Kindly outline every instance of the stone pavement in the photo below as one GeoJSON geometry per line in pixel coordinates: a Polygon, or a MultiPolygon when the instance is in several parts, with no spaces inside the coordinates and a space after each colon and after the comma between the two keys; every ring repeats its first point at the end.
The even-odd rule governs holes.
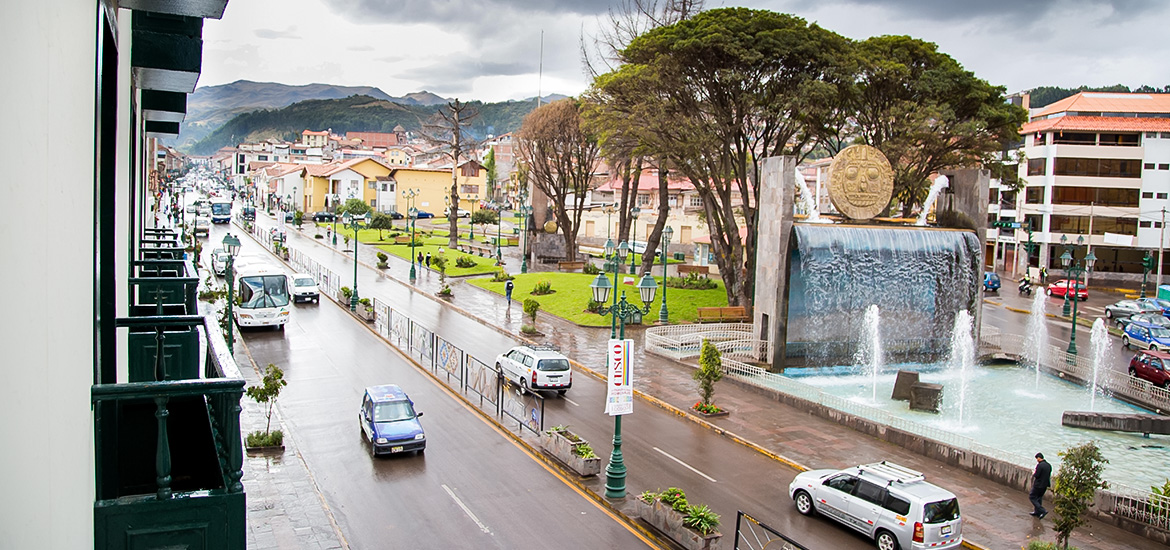
{"type": "MultiPolygon", "coordinates": [[[[726,432],[807,468],[836,468],[883,460],[890,460],[925,473],[930,480],[958,494],[964,508],[964,536],[971,542],[989,549],[1020,549],[1031,538],[1053,541],[1052,518],[1042,521],[1029,517],[1030,506],[1025,493],[961,471],[778,402],[737,383],[720,384],[718,400],[734,411],[732,415],[709,422],[726,432]]],[[[691,365],[644,353],[639,345],[635,347],[641,390],[681,412],[689,409],[696,399],[691,365]]],[[[604,344],[609,335],[608,330],[581,327],[552,316],[540,315],[537,327],[546,335],[540,340],[557,346],[568,355],[592,370],[602,370],[604,344]]],[[[521,315],[518,304],[508,308],[502,296],[447,278],[459,300],[450,306],[520,340],[521,315]]],[[[1095,520],[1074,532],[1071,544],[1085,550],[1156,549],[1165,546],[1095,520]]],[[[352,272],[352,256],[339,251],[346,247],[315,239],[310,225],[300,232],[287,227],[288,245],[310,256],[323,265],[341,274],[352,272]]],[[[389,270],[376,270],[375,246],[359,245],[358,257],[363,277],[387,277],[407,284],[408,262],[391,255],[389,270]]],[[[439,274],[422,268],[413,286],[419,291],[433,295],[439,288],[439,274]]],[[[262,213],[257,218],[263,227],[279,224],[262,213]]],[[[507,259],[509,272],[520,271],[517,257],[507,259]]],[[[639,327],[626,327],[637,343],[641,341],[639,327]]],[[[264,494],[256,485],[248,486],[250,503],[252,490],[264,494]]],[[[777,502],[776,506],[791,506],[790,502],[777,502]]],[[[746,510],[758,514],[767,512],[746,510]]]]}

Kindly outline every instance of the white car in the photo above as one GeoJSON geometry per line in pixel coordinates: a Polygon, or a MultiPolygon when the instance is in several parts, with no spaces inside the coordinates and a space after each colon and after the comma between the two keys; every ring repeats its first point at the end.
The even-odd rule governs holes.
{"type": "MultiPolygon", "coordinates": [[[[458,218],[465,218],[470,217],[471,213],[469,211],[460,208],[456,210],[456,214],[458,218]]],[[[444,209],[444,217],[450,217],[450,207],[444,209]]]]}
{"type": "Polygon", "coordinates": [[[211,221],[209,217],[199,216],[195,218],[193,229],[194,236],[204,235],[202,236],[209,236],[209,233],[211,225],[211,221]]]}
{"type": "Polygon", "coordinates": [[[292,282],[292,291],[294,303],[301,301],[319,303],[319,290],[315,281],[311,275],[303,273],[294,273],[290,278],[292,282]]]}
{"type": "Polygon", "coordinates": [[[922,473],[885,461],[839,470],[811,470],[798,474],[790,484],[789,492],[798,512],[804,515],[823,514],[873,539],[880,550],[958,549],[962,542],[962,521],[956,496],[951,492],[926,482],[922,473]]]}
{"type": "Polygon", "coordinates": [[[521,393],[525,393],[530,390],[555,390],[562,396],[572,386],[572,373],[569,360],[563,355],[553,348],[544,346],[524,346],[514,347],[496,357],[496,367],[503,376],[519,386],[521,393]]]}
{"type": "Polygon", "coordinates": [[[222,248],[214,248],[211,253],[211,264],[213,271],[216,275],[224,275],[226,271],[228,256],[227,252],[222,248]]]}

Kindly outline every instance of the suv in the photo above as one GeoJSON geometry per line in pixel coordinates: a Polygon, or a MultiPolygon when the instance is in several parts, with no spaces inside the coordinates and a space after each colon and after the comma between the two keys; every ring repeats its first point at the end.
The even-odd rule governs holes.
{"type": "Polygon", "coordinates": [[[1001,287],[1001,280],[998,274],[994,272],[984,272],[983,287],[985,292],[997,292],[1001,287]]]}
{"type": "Polygon", "coordinates": [[[547,346],[530,346],[524,345],[515,347],[496,357],[496,369],[506,378],[519,385],[522,394],[530,390],[553,389],[563,396],[572,384],[572,373],[569,360],[555,349],[547,346]]]}
{"type": "Polygon", "coordinates": [[[425,452],[426,442],[425,432],[418,420],[424,413],[414,411],[412,400],[396,385],[388,384],[366,388],[359,414],[359,419],[363,438],[369,441],[371,453],[375,456],[382,454],[393,454],[414,451],[420,454],[425,452]]]}
{"type": "Polygon", "coordinates": [[[302,301],[319,303],[319,290],[315,281],[311,275],[303,273],[295,273],[291,276],[292,284],[292,292],[294,303],[302,301]]]}
{"type": "Polygon", "coordinates": [[[1154,385],[1166,389],[1170,389],[1170,374],[1167,370],[1167,366],[1170,362],[1170,353],[1159,351],[1140,351],[1131,359],[1128,371],[1130,376],[1149,381],[1154,385]]]}
{"type": "Polygon", "coordinates": [[[962,541],[962,521],[956,496],[951,492],[926,482],[924,474],[884,461],[840,470],[810,470],[797,475],[790,485],[789,492],[799,513],[809,515],[819,512],[874,539],[880,550],[900,548],[907,550],[959,548],[962,541]]]}
{"type": "Polygon", "coordinates": [[[1170,330],[1154,324],[1134,321],[1126,326],[1122,339],[1122,346],[1128,348],[1132,346],[1153,351],[1170,350],[1170,330]]]}

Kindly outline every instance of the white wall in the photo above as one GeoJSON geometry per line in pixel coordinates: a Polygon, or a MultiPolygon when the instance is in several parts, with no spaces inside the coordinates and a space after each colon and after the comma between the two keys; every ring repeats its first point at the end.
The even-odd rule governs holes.
{"type": "Polygon", "coordinates": [[[94,204],[93,190],[95,78],[98,6],[94,0],[56,0],[52,2],[7,2],[0,23],[0,44],[8,54],[3,60],[5,86],[0,86],[0,161],[9,166],[62,167],[61,152],[67,151],[72,176],[29,181],[26,177],[0,178],[0,194],[21,198],[21,205],[0,218],[0,254],[5,263],[2,279],[8,292],[0,293],[0,346],[4,351],[4,383],[0,393],[0,484],[7,498],[0,499],[0,546],[5,548],[92,549],[94,484],[93,425],[89,399],[94,360],[93,253],[94,204]]]}

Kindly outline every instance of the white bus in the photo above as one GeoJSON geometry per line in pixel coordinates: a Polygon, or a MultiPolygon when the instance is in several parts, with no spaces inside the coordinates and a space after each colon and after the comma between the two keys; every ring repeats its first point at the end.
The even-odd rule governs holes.
{"type": "Polygon", "coordinates": [[[290,317],[291,307],[291,295],[289,290],[288,279],[284,272],[273,266],[266,264],[249,264],[242,266],[236,276],[235,285],[238,299],[233,311],[237,326],[245,327],[275,326],[279,330],[283,330],[290,317]]]}
{"type": "Polygon", "coordinates": [[[221,199],[217,198],[210,201],[210,215],[212,223],[227,223],[231,221],[232,202],[227,199],[221,199]]]}

